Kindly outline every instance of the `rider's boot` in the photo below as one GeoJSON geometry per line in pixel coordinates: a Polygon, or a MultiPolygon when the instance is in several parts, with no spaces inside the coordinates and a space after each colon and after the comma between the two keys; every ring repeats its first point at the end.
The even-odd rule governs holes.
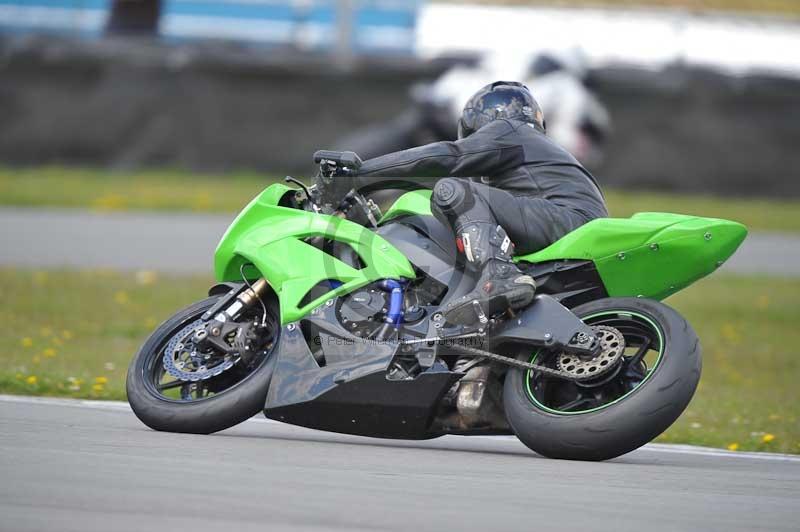
{"type": "Polygon", "coordinates": [[[456,325],[472,325],[510,309],[514,310],[522,308],[530,304],[534,297],[536,285],[532,277],[522,273],[512,260],[513,246],[505,231],[501,226],[485,222],[467,222],[457,230],[457,247],[465,255],[467,268],[480,274],[475,287],[471,292],[447,304],[441,309],[443,316],[448,323],[456,325]]]}

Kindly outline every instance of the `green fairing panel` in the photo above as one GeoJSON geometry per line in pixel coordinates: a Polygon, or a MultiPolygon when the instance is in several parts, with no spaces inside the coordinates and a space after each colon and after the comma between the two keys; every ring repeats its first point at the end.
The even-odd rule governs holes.
{"type": "Polygon", "coordinates": [[[240,265],[251,262],[276,292],[280,301],[281,320],[284,324],[297,320],[328,299],[349,292],[369,283],[383,279],[414,279],[415,273],[412,266],[402,253],[378,235],[362,226],[336,217],[311,213],[278,205],[282,197],[293,189],[281,184],[274,184],[266,189],[249,204],[231,224],[218,245],[215,255],[215,273],[218,281],[240,281],[240,265]],[[317,248],[301,241],[308,236],[322,236],[351,245],[366,266],[361,269],[355,269],[317,248]],[[301,301],[314,286],[326,280],[340,281],[342,285],[301,306],[301,301]]]}
{"type": "Polygon", "coordinates": [[[568,234],[550,246],[536,253],[518,257],[514,260],[536,263],[569,259],[593,260],[610,296],[638,296],[656,299],[663,299],[714,271],[735,252],[747,235],[747,228],[741,224],[726,220],[666,213],[639,213],[628,219],[603,218],[594,220],[568,234]]]}
{"type": "MultiPolygon", "coordinates": [[[[639,213],[628,219],[612,218],[597,219],[586,224],[539,252],[518,257],[514,260],[535,263],[570,259],[589,260],[594,262],[610,296],[639,296],[657,299],[663,299],[714,271],[733,254],[747,235],[747,229],[741,224],[726,220],[668,213],[639,213]]],[[[382,218],[380,224],[402,215],[430,215],[430,190],[417,190],[401,195],[382,218]]]]}
{"type": "Polygon", "coordinates": [[[430,201],[432,190],[416,190],[407,192],[400,196],[380,219],[378,224],[382,224],[396,217],[403,215],[425,215],[432,216],[430,201]]]}

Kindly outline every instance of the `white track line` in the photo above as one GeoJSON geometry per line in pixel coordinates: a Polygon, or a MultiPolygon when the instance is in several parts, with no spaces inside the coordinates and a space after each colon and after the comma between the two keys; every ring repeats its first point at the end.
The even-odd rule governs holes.
{"type": "MultiPolygon", "coordinates": [[[[800,463],[800,455],[793,455],[774,453],[748,452],[729,451],[720,449],[678,444],[664,444],[650,443],[640,449],[648,452],[730,458],[793,462],[800,463]]],[[[108,401],[39,397],[7,395],[0,394],[0,402],[62,406],[111,411],[132,411],[128,403],[120,401],[108,401]]],[[[470,436],[476,438],[495,440],[506,440],[517,441],[514,436],[470,436]]],[[[260,417],[255,417],[245,421],[252,423],[281,424],[280,422],[260,417]]]]}

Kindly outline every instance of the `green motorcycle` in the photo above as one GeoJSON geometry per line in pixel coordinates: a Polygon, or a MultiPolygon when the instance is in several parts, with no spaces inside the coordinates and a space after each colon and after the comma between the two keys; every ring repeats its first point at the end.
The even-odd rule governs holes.
{"type": "Polygon", "coordinates": [[[236,425],[262,410],[268,418],[316,429],[383,438],[426,439],[448,434],[513,434],[535,452],[554,458],[604,460],[632,451],[659,435],[679,417],[693,396],[701,374],[701,351],[695,331],[676,311],[659,301],[716,270],[743,242],[747,228],[732,221],[665,213],[639,213],[628,219],[596,219],[542,250],[514,260],[537,281],[537,297],[524,311],[487,316],[477,306],[474,326],[454,326],[443,320],[438,308],[475,286],[462,267],[451,230],[430,213],[430,182],[341,176],[359,165],[352,152],[317,152],[320,173],[311,189],[288,177],[298,188],[276,183],[268,187],[237,216],[221,240],[214,255],[217,284],[210,289],[209,297],[185,308],[158,327],[131,362],[127,383],[128,400],[137,416],[155,430],[208,434],[236,425]],[[337,179],[349,179],[353,188],[340,199],[323,193],[337,179]]]}

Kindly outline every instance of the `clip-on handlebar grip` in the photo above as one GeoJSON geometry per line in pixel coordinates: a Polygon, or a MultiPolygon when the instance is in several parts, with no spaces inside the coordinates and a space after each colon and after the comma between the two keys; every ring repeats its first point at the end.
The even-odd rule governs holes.
{"type": "Polygon", "coordinates": [[[319,150],[314,153],[314,161],[317,165],[324,161],[329,161],[333,163],[339,168],[346,167],[352,170],[358,170],[363,164],[361,159],[355,152],[349,151],[343,151],[319,150]]]}

